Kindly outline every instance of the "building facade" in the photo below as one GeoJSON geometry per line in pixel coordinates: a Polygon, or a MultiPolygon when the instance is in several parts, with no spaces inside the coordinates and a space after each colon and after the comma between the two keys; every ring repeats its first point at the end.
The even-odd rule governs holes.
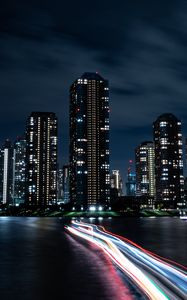
{"type": "Polygon", "coordinates": [[[70,202],[69,187],[69,178],[70,180],[69,171],[69,165],[64,165],[63,168],[63,200],[64,204],[66,204],[70,202]]]}
{"type": "Polygon", "coordinates": [[[184,157],[184,167],[183,172],[186,177],[187,175],[187,138],[185,138],[185,147],[184,152],[185,150],[184,157]]]}
{"type": "Polygon", "coordinates": [[[156,187],[156,202],[164,207],[175,208],[184,206],[184,188],[183,165],[183,161],[182,154],[183,156],[182,144],[181,121],[176,118],[173,114],[162,114],[153,124],[154,137],[155,149],[155,165],[156,187]]]}
{"type": "Polygon", "coordinates": [[[24,137],[17,137],[17,138],[14,144],[13,157],[13,193],[14,205],[19,205],[25,203],[25,199],[26,179],[26,141],[24,137]]]}
{"type": "Polygon", "coordinates": [[[128,196],[132,197],[136,196],[136,175],[134,171],[133,172],[134,166],[134,164],[132,159],[130,159],[128,163],[127,173],[126,190],[126,196],[128,196]]]}
{"type": "Polygon", "coordinates": [[[8,140],[6,140],[0,151],[0,203],[2,204],[13,205],[13,147],[12,143],[8,140]]]}
{"type": "Polygon", "coordinates": [[[109,92],[108,81],[104,79],[97,73],[85,73],[73,83],[70,89],[70,158],[69,162],[70,166],[70,197],[71,203],[80,206],[87,207],[101,205],[108,205],[110,201],[110,176],[109,153],[109,92]]]}
{"type": "Polygon", "coordinates": [[[154,197],[155,195],[155,157],[154,146],[153,142],[149,141],[148,141],[141,143],[135,150],[136,175],[136,195],[139,196],[143,196],[154,197]]]}
{"type": "Polygon", "coordinates": [[[56,204],[57,200],[57,118],[55,114],[51,112],[34,112],[27,118],[26,131],[26,144],[27,142],[26,151],[26,201],[27,205],[44,206],[56,204]]]}
{"type": "Polygon", "coordinates": [[[122,196],[122,187],[123,189],[122,183],[122,179],[120,173],[120,171],[118,170],[112,170],[112,173],[110,178],[111,184],[111,189],[116,189],[117,193],[118,196],[122,196]]]}
{"type": "Polygon", "coordinates": [[[136,174],[132,172],[128,172],[127,176],[126,189],[126,196],[136,196],[136,174]]]}
{"type": "Polygon", "coordinates": [[[58,168],[57,175],[57,202],[58,204],[62,204],[63,202],[63,168],[59,167],[61,168],[58,168]]]}

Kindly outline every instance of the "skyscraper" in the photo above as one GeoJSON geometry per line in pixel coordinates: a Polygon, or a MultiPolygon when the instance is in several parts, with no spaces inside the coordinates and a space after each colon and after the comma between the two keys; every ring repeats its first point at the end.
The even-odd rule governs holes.
{"type": "Polygon", "coordinates": [[[126,196],[136,196],[136,174],[131,172],[131,174],[130,172],[127,176],[126,189],[126,196]]]}
{"type": "Polygon", "coordinates": [[[13,204],[13,148],[12,143],[8,140],[6,140],[3,146],[0,151],[0,202],[3,204],[13,204]]]}
{"type": "Polygon", "coordinates": [[[111,182],[111,189],[116,189],[117,193],[118,196],[122,196],[122,180],[119,170],[112,170],[111,179],[110,178],[111,182]]]}
{"type": "Polygon", "coordinates": [[[21,137],[17,137],[17,138],[14,144],[13,164],[13,194],[14,204],[17,205],[22,204],[20,203],[25,203],[25,195],[26,175],[26,142],[25,138],[21,137]]]}
{"type": "Polygon", "coordinates": [[[185,171],[184,174],[187,175],[186,172],[187,174],[187,138],[185,138],[185,160],[184,158],[185,169],[184,167],[185,171]]]}
{"type": "Polygon", "coordinates": [[[47,205],[55,204],[57,200],[57,118],[54,113],[50,112],[33,112],[27,120],[26,131],[26,140],[27,144],[26,153],[26,168],[27,172],[26,181],[27,190],[26,191],[26,200],[28,205],[46,206],[47,205]]]}
{"type": "Polygon", "coordinates": [[[63,200],[64,204],[69,203],[70,199],[69,198],[69,165],[64,165],[63,168],[63,200]]]}
{"type": "Polygon", "coordinates": [[[108,81],[104,79],[97,73],[85,73],[73,83],[70,89],[70,199],[72,203],[86,207],[98,205],[108,205],[110,200],[110,187],[109,154],[109,92],[108,81]]]}
{"type": "Polygon", "coordinates": [[[57,181],[58,189],[58,201],[59,205],[61,203],[66,204],[70,202],[69,195],[69,165],[63,165],[63,168],[59,168],[58,171],[58,183],[57,181]]]}
{"type": "Polygon", "coordinates": [[[154,134],[155,150],[155,164],[156,186],[156,197],[157,203],[161,203],[165,207],[176,208],[184,205],[184,182],[183,173],[182,144],[181,121],[176,118],[173,114],[168,114],[159,115],[158,119],[153,123],[154,134]]]}
{"type": "Polygon", "coordinates": [[[57,200],[58,204],[64,203],[63,202],[63,170],[60,166],[60,168],[58,168],[57,175],[57,200]]]}
{"type": "Polygon", "coordinates": [[[127,171],[127,175],[126,190],[126,196],[136,196],[136,175],[133,171],[132,168],[133,170],[133,161],[131,160],[129,160],[129,163],[127,171]]]}
{"type": "Polygon", "coordinates": [[[153,142],[147,141],[142,143],[135,149],[136,174],[136,195],[139,196],[145,196],[154,197],[155,195],[155,159],[154,146],[153,142]]]}

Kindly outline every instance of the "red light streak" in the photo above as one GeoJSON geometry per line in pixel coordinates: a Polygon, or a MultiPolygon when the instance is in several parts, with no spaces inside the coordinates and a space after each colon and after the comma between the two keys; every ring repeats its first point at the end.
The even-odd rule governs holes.
{"type": "Polygon", "coordinates": [[[187,271],[187,267],[184,266],[176,262],[171,260],[158,255],[159,254],[156,254],[140,246],[134,242],[124,237],[113,233],[107,230],[102,226],[99,225],[98,227],[100,227],[103,231],[128,243],[138,248],[142,251],[148,254],[149,254],[155,258],[156,258],[160,261],[163,260],[177,266],[186,271],[187,271]]]}

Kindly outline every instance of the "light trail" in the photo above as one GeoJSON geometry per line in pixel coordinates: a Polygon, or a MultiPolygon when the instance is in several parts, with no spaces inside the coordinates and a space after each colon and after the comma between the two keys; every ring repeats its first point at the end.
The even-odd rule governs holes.
{"type": "Polygon", "coordinates": [[[101,231],[98,227],[94,225],[96,230],[101,232],[101,233],[105,232],[109,237],[114,236],[114,243],[117,243],[120,250],[132,260],[137,264],[145,269],[151,270],[152,274],[161,280],[162,285],[168,286],[170,290],[175,291],[176,295],[174,299],[187,299],[187,273],[184,271],[185,267],[181,266],[183,268],[181,269],[178,268],[179,264],[174,263],[178,267],[169,264],[167,259],[162,260],[156,255],[155,255],[149,251],[147,251],[141,247],[130,241],[126,239],[108,232],[101,226],[100,227],[104,231],[101,231]]]}
{"type": "MultiPolygon", "coordinates": [[[[88,248],[88,245],[80,244],[80,241],[75,240],[74,237],[68,234],[67,238],[70,242],[73,249],[72,249],[76,254],[81,255],[87,260],[89,260],[89,265],[91,269],[98,272],[97,276],[100,282],[101,281],[102,291],[99,291],[99,299],[103,299],[101,295],[103,295],[105,300],[107,295],[110,295],[108,299],[123,300],[136,300],[134,293],[131,293],[129,289],[129,283],[124,282],[115,269],[115,265],[112,263],[110,258],[102,250],[103,255],[98,258],[98,246],[93,243],[91,248],[88,248]],[[104,281],[103,280],[103,274],[105,274],[104,281]]],[[[88,292],[89,286],[93,287],[93,284],[89,281],[86,288],[88,292]]],[[[96,284],[94,280],[94,285],[96,284]]],[[[89,299],[89,294],[87,298],[89,299]]]]}
{"type": "Polygon", "coordinates": [[[100,228],[105,232],[124,241],[125,242],[134,246],[144,252],[150,255],[159,260],[164,261],[167,263],[171,264],[177,268],[177,266],[180,270],[181,271],[187,271],[187,267],[184,266],[176,262],[166,258],[162,257],[157,254],[145,249],[134,242],[126,238],[110,232],[105,229],[104,227],[99,225],[98,227],[100,228]]]}
{"type": "MultiPolygon", "coordinates": [[[[100,239],[106,242],[106,243],[99,242],[91,237],[88,236],[84,233],[76,229],[70,227],[66,227],[70,232],[91,242],[95,244],[105,252],[119,268],[125,272],[132,280],[136,282],[138,286],[140,286],[142,290],[144,290],[147,295],[150,299],[157,300],[157,299],[164,300],[169,298],[165,297],[163,293],[158,289],[156,287],[142,272],[127,259],[123,256],[121,252],[108,240],[106,239],[100,239]]],[[[93,236],[97,237],[98,235],[94,233],[93,232],[93,236]]]]}
{"type": "Polygon", "coordinates": [[[80,222],[72,221],[71,226],[66,226],[66,229],[73,234],[93,243],[105,252],[110,258],[120,269],[125,274],[139,287],[148,298],[153,300],[180,299],[187,299],[187,273],[183,270],[179,269],[179,265],[176,267],[150,252],[142,248],[131,241],[119,236],[113,234],[105,230],[103,227],[80,222]]]}
{"type": "MultiPolygon", "coordinates": [[[[133,245],[133,247],[131,244],[125,243],[118,238],[114,240],[114,243],[118,245],[119,249],[127,255],[129,255],[133,256],[133,257],[144,265],[148,266],[161,275],[166,277],[168,279],[181,290],[184,295],[187,295],[187,278],[186,273],[182,270],[180,270],[174,266],[174,267],[150,253],[145,250],[143,251],[133,245]]],[[[96,230],[102,233],[102,231],[100,231],[96,226],[96,230]]],[[[111,236],[111,234],[105,233],[107,236],[111,236]]]]}

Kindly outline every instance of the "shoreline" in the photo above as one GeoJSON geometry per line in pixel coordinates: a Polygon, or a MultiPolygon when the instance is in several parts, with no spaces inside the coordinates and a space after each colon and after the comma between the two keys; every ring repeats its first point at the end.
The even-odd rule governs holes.
{"type": "Polygon", "coordinates": [[[0,217],[54,217],[76,218],[116,218],[137,217],[143,217],[147,218],[156,217],[180,217],[180,215],[179,211],[167,210],[168,211],[156,210],[143,210],[138,212],[136,211],[127,211],[123,212],[113,211],[91,212],[73,211],[64,211],[45,209],[47,210],[42,210],[38,209],[33,211],[34,210],[6,210],[0,211],[0,217]]]}

